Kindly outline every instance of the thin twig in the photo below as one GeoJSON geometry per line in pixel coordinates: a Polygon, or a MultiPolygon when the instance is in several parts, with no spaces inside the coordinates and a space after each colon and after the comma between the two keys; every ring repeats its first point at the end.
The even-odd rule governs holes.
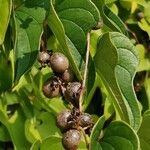
{"type": "Polygon", "coordinates": [[[87,46],[86,57],[85,64],[84,77],[83,78],[81,91],[79,101],[79,108],[80,112],[82,112],[82,108],[83,96],[85,91],[86,81],[88,69],[89,56],[90,50],[90,32],[88,32],[87,35],[87,46]]]}

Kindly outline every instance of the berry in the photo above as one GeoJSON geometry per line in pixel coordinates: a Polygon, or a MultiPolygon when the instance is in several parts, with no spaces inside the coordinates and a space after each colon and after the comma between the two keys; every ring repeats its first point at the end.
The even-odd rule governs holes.
{"type": "Polygon", "coordinates": [[[68,70],[69,64],[69,62],[66,56],[61,53],[56,52],[54,53],[53,53],[50,59],[50,65],[53,71],[57,73],[64,73],[67,68],[68,70]]]}
{"type": "Polygon", "coordinates": [[[71,102],[74,106],[78,107],[79,105],[79,99],[81,88],[81,83],[77,82],[71,82],[73,83],[69,83],[66,88],[65,95],[65,99],[69,102],[71,102]]]}
{"type": "Polygon", "coordinates": [[[80,142],[81,136],[79,131],[74,129],[72,129],[70,130],[65,133],[64,133],[63,137],[62,142],[63,145],[66,150],[77,150],[78,146],[80,142]]]}
{"type": "Polygon", "coordinates": [[[79,118],[79,125],[84,128],[85,127],[89,127],[93,125],[93,121],[91,115],[90,115],[86,113],[82,113],[79,118]]]}
{"type": "Polygon", "coordinates": [[[64,130],[69,128],[70,126],[69,121],[71,118],[71,113],[68,109],[67,111],[64,111],[58,114],[57,119],[57,126],[60,128],[64,130]]]}
{"type": "Polygon", "coordinates": [[[65,71],[61,76],[61,78],[64,82],[69,83],[67,82],[72,82],[74,78],[73,72],[69,69],[65,70],[65,71]]]}
{"type": "Polygon", "coordinates": [[[60,87],[58,82],[57,79],[53,78],[48,79],[44,84],[43,87],[43,93],[46,97],[51,98],[55,97],[60,95],[60,87]]]}
{"type": "Polygon", "coordinates": [[[48,64],[50,61],[50,56],[47,52],[43,51],[41,52],[39,52],[38,59],[39,62],[43,65],[48,64]]]}

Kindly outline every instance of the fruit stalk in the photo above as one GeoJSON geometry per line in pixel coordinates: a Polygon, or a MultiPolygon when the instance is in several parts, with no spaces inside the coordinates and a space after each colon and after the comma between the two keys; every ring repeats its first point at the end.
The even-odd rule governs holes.
{"type": "Polygon", "coordinates": [[[85,66],[84,75],[81,87],[81,91],[79,99],[79,109],[81,113],[83,108],[82,107],[83,97],[85,90],[86,85],[86,81],[88,70],[89,55],[90,53],[90,32],[88,32],[87,35],[87,44],[86,55],[85,66]]]}

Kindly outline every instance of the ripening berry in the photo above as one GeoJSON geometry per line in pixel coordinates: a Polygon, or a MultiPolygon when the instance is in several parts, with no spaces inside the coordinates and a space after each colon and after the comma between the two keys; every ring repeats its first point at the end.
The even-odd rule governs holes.
{"type": "Polygon", "coordinates": [[[68,70],[69,66],[69,62],[66,56],[61,53],[56,52],[54,53],[53,53],[50,59],[50,65],[53,71],[57,73],[64,73],[67,68],[68,70]]]}
{"type": "Polygon", "coordinates": [[[72,129],[70,130],[65,133],[64,133],[63,137],[62,142],[63,145],[66,150],[77,150],[78,146],[80,142],[81,136],[79,131],[74,129],[72,129]]]}
{"type": "Polygon", "coordinates": [[[71,118],[71,111],[67,110],[64,111],[58,114],[57,119],[57,125],[60,129],[64,130],[69,128],[70,126],[69,121],[71,118]]]}
{"type": "Polygon", "coordinates": [[[51,98],[56,97],[60,95],[60,87],[58,81],[55,79],[51,78],[49,79],[44,83],[43,88],[43,93],[46,97],[51,98]]]}
{"type": "Polygon", "coordinates": [[[66,88],[65,95],[65,99],[69,102],[70,102],[76,107],[78,107],[79,103],[79,99],[81,90],[81,83],[79,82],[71,82],[73,83],[69,83],[66,88]]]}

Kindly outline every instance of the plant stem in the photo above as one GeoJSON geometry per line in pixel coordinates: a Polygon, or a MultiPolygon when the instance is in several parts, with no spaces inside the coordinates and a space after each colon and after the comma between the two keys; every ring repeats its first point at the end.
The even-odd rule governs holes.
{"type": "Polygon", "coordinates": [[[81,127],[78,129],[81,131],[84,138],[87,149],[88,150],[89,150],[89,141],[83,128],[81,127]]]}
{"type": "Polygon", "coordinates": [[[89,56],[90,50],[90,32],[88,32],[87,35],[87,46],[86,55],[85,66],[84,75],[81,87],[81,91],[79,99],[79,109],[81,113],[82,111],[83,107],[82,109],[83,96],[85,91],[86,81],[88,69],[89,56]]]}

